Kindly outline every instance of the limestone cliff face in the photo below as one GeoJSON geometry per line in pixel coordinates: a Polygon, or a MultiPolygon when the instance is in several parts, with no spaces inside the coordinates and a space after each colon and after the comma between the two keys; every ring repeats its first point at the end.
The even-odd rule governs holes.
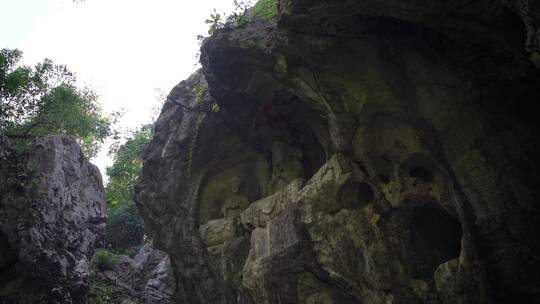
{"type": "Polygon", "coordinates": [[[137,203],[154,243],[169,254],[177,277],[176,296],[177,303],[486,303],[537,302],[539,297],[539,180],[536,170],[540,154],[535,105],[539,101],[540,71],[534,66],[538,44],[538,1],[415,1],[411,2],[375,0],[367,1],[281,0],[276,21],[256,22],[216,32],[202,47],[202,69],[173,89],[157,122],[155,136],[146,151],[143,173],[137,192],[137,203]]]}
{"type": "Polygon", "coordinates": [[[104,236],[106,214],[104,191],[100,173],[82,154],[80,147],[72,138],[58,136],[35,139],[23,154],[16,154],[7,148],[7,142],[2,141],[0,148],[0,303],[82,303],[89,281],[89,264],[95,247],[102,244],[104,236]]]}

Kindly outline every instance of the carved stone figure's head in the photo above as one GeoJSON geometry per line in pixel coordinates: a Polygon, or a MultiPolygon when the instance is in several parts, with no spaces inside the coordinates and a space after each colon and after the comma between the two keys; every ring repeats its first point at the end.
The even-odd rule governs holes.
{"type": "Polygon", "coordinates": [[[230,182],[231,192],[234,194],[238,194],[240,191],[241,184],[241,180],[239,177],[235,176],[231,178],[230,182]]]}

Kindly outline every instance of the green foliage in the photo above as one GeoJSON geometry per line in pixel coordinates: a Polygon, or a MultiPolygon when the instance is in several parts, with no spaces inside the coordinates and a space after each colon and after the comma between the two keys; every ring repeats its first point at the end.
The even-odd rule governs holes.
{"type": "Polygon", "coordinates": [[[144,225],[142,220],[137,211],[137,209],[133,201],[128,201],[113,205],[109,205],[108,210],[106,240],[110,247],[116,250],[124,251],[133,246],[138,245],[142,242],[144,235],[144,225]]]}
{"type": "Polygon", "coordinates": [[[253,2],[249,0],[243,1],[234,0],[235,7],[235,11],[230,15],[227,18],[226,26],[231,27],[236,27],[245,24],[246,22],[259,21],[269,21],[276,17],[278,12],[277,0],[258,0],[253,6],[253,2]]]}
{"type": "Polygon", "coordinates": [[[75,86],[76,79],[74,74],[68,70],[66,66],[54,64],[51,60],[47,59],[32,68],[18,64],[22,57],[22,52],[18,50],[2,49],[0,53],[0,132],[5,133],[10,137],[24,142],[37,136],[54,135],[70,135],[76,138],[87,157],[93,157],[97,152],[101,143],[113,133],[111,126],[117,115],[109,116],[105,115],[97,101],[97,95],[91,90],[87,88],[80,89],[75,86]]]}
{"type": "Polygon", "coordinates": [[[90,297],[86,302],[86,304],[109,304],[113,303],[113,290],[111,287],[107,286],[92,286],[89,293],[90,297]]]}
{"type": "Polygon", "coordinates": [[[214,11],[210,16],[209,18],[205,20],[205,23],[210,25],[209,26],[208,34],[211,35],[217,30],[221,28],[223,28],[224,24],[219,13],[218,14],[214,8],[214,11]]]}
{"type": "MultiPolygon", "coordinates": [[[[217,13],[215,9],[208,19],[204,20],[209,26],[208,34],[213,35],[218,30],[225,27],[232,28],[237,27],[251,21],[269,21],[276,17],[278,12],[278,4],[277,0],[258,0],[254,5],[252,0],[234,0],[235,9],[224,21],[221,14],[217,13]]],[[[206,38],[198,34],[197,39],[201,42],[206,38]]]]}
{"type": "Polygon", "coordinates": [[[278,11],[277,2],[276,0],[259,0],[253,7],[249,12],[249,20],[261,20],[268,21],[272,19],[277,16],[278,11]]]}
{"type": "Polygon", "coordinates": [[[137,255],[137,251],[136,248],[128,248],[130,249],[126,249],[123,253],[123,254],[129,256],[127,257],[133,258],[137,255]]]}
{"type": "Polygon", "coordinates": [[[109,251],[105,249],[99,249],[95,252],[93,261],[100,270],[110,270],[114,269],[116,258],[114,254],[109,251]]]}
{"type": "Polygon", "coordinates": [[[122,145],[118,142],[114,143],[111,147],[109,154],[113,155],[113,165],[107,168],[106,172],[109,177],[109,180],[106,191],[107,200],[111,206],[133,200],[135,183],[142,169],[143,160],[142,159],[144,147],[150,142],[153,134],[153,124],[148,124],[133,132],[122,145]]]}
{"type": "Polygon", "coordinates": [[[118,142],[113,145],[110,151],[114,156],[114,161],[112,166],[107,168],[107,173],[109,180],[106,190],[106,194],[108,205],[108,214],[106,240],[111,247],[116,250],[123,251],[129,248],[140,244],[144,235],[144,224],[137,211],[134,201],[134,186],[139,176],[142,169],[143,161],[142,157],[144,148],[149,142],[153,134],[153,125],[149,124],[142,127],[131,134],[122,145],[118,142]]]}

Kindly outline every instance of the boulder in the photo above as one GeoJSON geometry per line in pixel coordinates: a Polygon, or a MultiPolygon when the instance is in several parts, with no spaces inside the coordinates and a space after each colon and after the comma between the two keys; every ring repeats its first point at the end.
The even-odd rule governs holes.
{"type": "Polygon", "coordinates": [[[97,302],[102,301],[105,297],[112,303],[134,303],[157,304],[166,304],[173,303],[172,296],[174,294],[175,282],[168,256],[163,252],[154,248],[150,242],[145,242],[139,249],[135,257],[132,258],[126,255],[116,254],[112,254],[113,262],[110,269],[100,269],[95,262],[91,264],[90,272],[91,290],[87,300],[97,302]]]}
{"type": "Polygon", "coordinates": [[[73,138],[62,136],[36,138],[22,153],[18,154],[3,146],[0,153],[1,170],[0,223],[2,270],[1,296],[2,300],[23,303],[79,303],[85,296],[89,282],[89,262],[96,247],[102,245],[105,230],[106,210],[103,184],[99,170],[84,157],[79,146],[73,138]],[[23,290],[30,287],[35,292],[29,293],[23,290]]]}
{"type": "Polygon", "coordinates": [[[144,292],[144,304],[173,304],[171,297],[173,296],[175,290],[175,286],[174,275],[172,271],[172,267],[170,261],[168,257],[164,257],[159,263],[155,269],[152,274],[152,278],[147,282],[144,292]]]}

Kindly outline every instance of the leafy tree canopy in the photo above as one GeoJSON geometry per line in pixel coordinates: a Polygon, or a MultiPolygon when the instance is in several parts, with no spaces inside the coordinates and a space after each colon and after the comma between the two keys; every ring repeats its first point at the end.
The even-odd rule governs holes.
{"type": "Polygon", "coordinates": [[[133,200],[134,190],[134,186],[142,168],[142,156],[145,145],[148,144],[153,134],[153,124],[148,124],[131,133],[123,144],[117,142],[112,145],[109,153],[113,155],[113,165],[107,168],[107,173],[109,180],[107,187],[107,201],[112,205],[133,200]]]}
{"type": "Polygon", "coordinates": [[[48,58],[34,67],[19,64],[23,54],[20,50],[2,49],[0,53],[0,132],[12,138],[24,141],[38,136],[55,135],[71,135],[77,139],[87,157],[94,157],[104,140],[113,133],[111,126],[118,115],[106,116],[97,101],[97,95],[91,90],[87,88],[79,88],[75,85],[76,77],[65,65],[58,65],[48,58]]]}
{"type": "Polygon", "coordinates": [[[107,173],[109,180],[106,191],[108,207],[107,233],[106,238],[109,245],[114,249],[118,251],[124,251],[132,247],[140,244],[144,235],[144,227],[143,222],[138,213],[133,200],[134,194],[134,186],[141,172],[143,163],[142,156],[145,145],[148,144],[153,134],[153,124],[148,124],[131,133],[123,144],[117,142],[113,144],[109,153],[114,155],[112,166],[107,168],[107,173]]]}

